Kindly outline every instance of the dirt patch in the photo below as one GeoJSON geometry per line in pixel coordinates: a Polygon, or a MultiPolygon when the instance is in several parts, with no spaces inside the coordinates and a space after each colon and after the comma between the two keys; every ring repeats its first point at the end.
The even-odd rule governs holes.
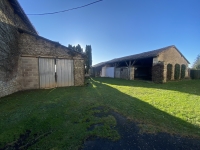
{"type": "MultiPolygon", "coordinates": [[[[119,140],[115,141],[103,138],[95,137],[88,138],[84,143],[83,148],[85,150],[90,150],[95,149],[95,150],[116,149],[134,149],[138,150],[145,149],[200,149],[200,140],[198,139],[194,139],[182,137],[177,135],[178,136],[173,136],[167,133],[159,133],[155,134],[145,133],[141,134],[140,131],[139,125],[136,123],[127,119],[123,116],[111,110],[107,111],[109,112],[105,112],[101,111],[101,113],[97,113],[96,116],[101,117],[101,116],[110,115],[114,116],[117,122],[117,125],[115,126],[115,130],[117,130],[121,137],[119,140]]],[[[99,109],[102,110],[102,108],[99,109]]]]}

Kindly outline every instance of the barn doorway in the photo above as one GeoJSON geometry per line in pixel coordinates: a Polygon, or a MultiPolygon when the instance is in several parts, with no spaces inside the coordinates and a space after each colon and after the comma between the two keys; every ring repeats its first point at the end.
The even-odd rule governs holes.
{"type": "Polygon", "coordinates": [[[135,73],[135,79],[144,80],[152,80],[152,72],[153,58],[144,58],[146,59],[141,59],[137,60],[135,64],[134,63],[135,73]]]}
{"type": "Polygon", "coordinates": [[[51,88],[58,87],[73,86],[74,84],[74,71],[73,60],[63,59],[45,58],[39,58],[39,74],[40,88],[51,88]]]}

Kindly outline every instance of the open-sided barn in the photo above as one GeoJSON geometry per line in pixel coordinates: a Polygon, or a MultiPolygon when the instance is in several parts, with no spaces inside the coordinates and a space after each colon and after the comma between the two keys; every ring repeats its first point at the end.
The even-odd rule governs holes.
{"type": "Polygon", "coordinates": [[[93,72],[95,76],[108,77],[120,78],[134,80],[132,79],[137,79],[152,80],[155,82],[165,82],[168,80],[175,80],[173,79],[177,77],[176,76],[177,71],[174,70],[177,70],[175,66],[179,66],[178,69],[178,79],[183,77],[187,77],[188,75],[188,66],[189,62],[177,48],[173,45],[169,46],[155,50],[150,51],[142,53],[114,59],[94,65],[93,68],[93,72]],[[180,74],[182,73],[183,75],[180,74]]]}
{"type": "Polygon", "coordinates": [[[39,36],[37,32],[31,23],[21,7],[17,0],[0,0],[0,67],[0,97],[22,90],[31,89],[48,88],[68,86],[79,86],[84,84],[84,61],[85,55],[72,50],[58,43],[39,36]]]}

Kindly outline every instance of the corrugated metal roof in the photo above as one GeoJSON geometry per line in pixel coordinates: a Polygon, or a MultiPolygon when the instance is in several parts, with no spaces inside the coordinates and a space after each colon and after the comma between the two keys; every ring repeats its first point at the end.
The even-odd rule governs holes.
{"type": "Polygon", "coordinates": [[[169,46],[162,48],[146,52],[140,53],[141,54],[136,54],[128,56],[117,58],[104,62],[99,63],[93,66],[93,67],[97,67],[102,66],[106,64],[113,63],[115,63],[123,61],[135,60],[148,58],[152,58],[157,56],[162,52],[169,49],[170,48],[174,47],[184,58],[189,64],[189,62],[182,54],[174,45],[170,45],[172,46],[169,46]]]}

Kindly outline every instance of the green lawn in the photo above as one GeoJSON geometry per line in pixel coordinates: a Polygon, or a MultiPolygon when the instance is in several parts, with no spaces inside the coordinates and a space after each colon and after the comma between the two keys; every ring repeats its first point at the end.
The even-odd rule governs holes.
{"type": "Polygon", "coordinates": [[[93,136],[98,136],[116,140],[120,138],[118,132],[113,128],[116,124],[116,120],[112,115],[99,117],[94,114],[111,109],[125,116],[129,119],[137,122],[141,129],[141,133],[146,132],[154,133],[159,132],[166,132],[172,134],[178,134],[182,136],[190,136],[200,138],[200,80],[187,80],[176,82],[169,82],[165,84],[156,84],[144,81],[131,81],[118,79],[100,78],[92,78],[87,81],[91,83],[87,86],[81,87],[76,87],[60,88],[44,90],[35,90],[20,92],[1,98],[0,99],[0,148],[8,148],[12,147],[36,149],[76,149],[80,148],[86,138],[93,136]],[[100,126],[92,126],[95,124],[103,124],[100,126]]]}

